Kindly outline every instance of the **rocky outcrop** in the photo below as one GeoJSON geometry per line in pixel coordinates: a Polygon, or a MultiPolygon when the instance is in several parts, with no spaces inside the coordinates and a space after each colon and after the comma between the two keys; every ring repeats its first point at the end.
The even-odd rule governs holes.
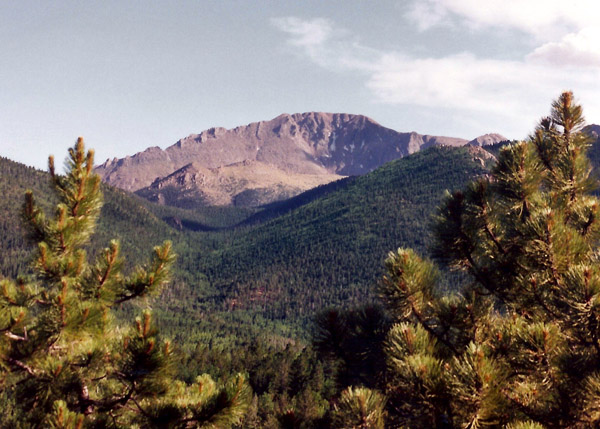
{"type": "Polygon", "coordinates": [[[499,134],[495,133],[488,133],[490,134],[485,134],[478,137],[468,142],[468,145],[481,147],[482,146],[490,145],[504,141],[508,140],[507,138],[499,134]]]}
{"type": "Polygon", "coordinates": [[[401,133],[382,126],[368,117],[360,115],[309,112],[291,115],[283,114],[269,121],[257,122],[231,129],[214,128],[183,138],[165,150],[155,147],[125,158],[108,160],[96,169],[105,182],[129,191],[137,191],[145,197],[174,205],[174,196],[177,191],[189,196],[178,200],[177,205],[190,204],[195,194],[200,204],[230,204],[253,205],[288,197],[314,186],[337,180],[342,176],[362,175],[388,162],[433,145],[464,146],[468,141],[464,139],[423,135],[414,132],[401,133]]]}
{"type": "Polygon", "coordinates": [[[194,208],[204,206],[216,206],[231,205],[245,207],[253,207],[292,197],[304,191],[343,177],[331,174],[296,174],[283,172],[277,168],[258,161],[246,161],[215,168],[208,168],[193,162],[165,177],[156,179],[151,185],[137,191],[137,194],[151,201],[163,204],[185,208],[194,208]]]}
{"type": "Polygon", "coordinates": [[[585,131],[594,139],[598,139],[600,136],[600,125],[594,124],[590,124],[585,127],[584,130],[585,131]]]}

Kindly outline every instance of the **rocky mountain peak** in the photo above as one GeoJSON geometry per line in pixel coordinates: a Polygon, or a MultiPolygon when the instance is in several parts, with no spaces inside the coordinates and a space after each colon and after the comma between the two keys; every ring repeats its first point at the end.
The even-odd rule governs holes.
{"type": "Polygon", "coordinates": [[[471,146],[482,146],[491,145],[499,142],[509,140],[501,134],[494,133],[485,134],[477,137],[467,143],[471,146]]]}
{"type": "Polygon", "coordinates": [[[589,134],[589,135],[596,139],[599,137],[600,137],[600,125],[592,124],[588,125],[583,129],[589,134]]]}
{"type": "MultiPolygon", "coordinates": [[[[468,140],[453,138],[422,135],[415,132],[401,133],[382,126],[366,116],[340,113],[306,112],[291,114],[282,114],[268,121],[256,122],[230,129],[215,127],[183,138],[164,150],[154,147],[127,158],[108,161],[96,168],[105,182],[130,191],[136,191],[162,183],[163,189],[173,174],[183,175],[189,179],[179,179],[180,185],[189,184],[192,168],[212,177],[220,177],[221,183],[228,182],[223,174],[236,174],[236,183],[245,181],[250,184],[265,167],[277,172],[274,176],[286,175],[306,184],[294,187],[294,192],[304,191],[309,183],[326,183],[343,176],[364,174],[390,161],[436,144],[459,146],[466,144],[468,140]],[[247,176],[242,180],[241,166],[247,176]],[[301,180],[302,176],[311,177],[309,181],[301,180]]],[[[262,197],[249,200],[263,201],[262,197]]],[[[218,201],[228,201],[227,197],[218,201]]]]}

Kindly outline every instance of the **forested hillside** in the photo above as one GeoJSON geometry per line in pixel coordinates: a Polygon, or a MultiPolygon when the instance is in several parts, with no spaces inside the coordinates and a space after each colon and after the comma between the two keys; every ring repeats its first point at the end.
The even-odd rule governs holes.
{"type": "MultiPolygon", "coordinates": [[[[174,280],[152,304],[161,332],[178,343],[179,376],[191,383],[199,373],[208,372],[218,379],[238,371],[248,371],[255,399],[245,421],[246,427],[278,427],[286,422],[325,424],[331,400],[340,392],[335,380],[341,370],[335,362],[320,361],[308,342],[314,333],[313,318],[328,306],[346,310],[374,299],[374,287],[384,272],[383,261],[389,252],[399,247],[413,247],[423,255],[428,252],[431,217],[445,190],[459,189],[472,178],[488,173],[492,160],[478,148],[435,147],[388,164],[365,176],[348,178],[309,191],[289,200],[254,209],[226,207],[205,207],[193,211],[153,204],[135,196],[109,187],[103,187],[105,201],[91,251],[96,251],[114,237],[120,238],[128,267],[143,259],[149,248],[165,239],[172,239],[177,257],[174,280]]],[[[0,159],[0,190],[5,197],[0,204],[3,254],[0,263],[1,274],[10,277],[26,272],[31,246],[23,237],[19,214],[25,189],[32,189],[43,207],[50,208],[48,175],[6,159],[0,159]]],[[[385,319],[376,308],[348,316],[372,325],[368,331],[348,335],[371,336],[385,332],[385,319]]],[[[119,311],[120,317],[129,318],[133,311],[126,305],[119,311]]],[[[595,144],[589,152],[595,166],[599,145],[595,144]]],[[[445,276],[444,287],[453,287],[452,276],[445,276]]]]}
{"type": "MultiPolygon", "coordinates": [[[[24,200],[25,190],[31,189],[36,199],[42,207],[48,210],[55,202],[50,191],[48,174],[0,157],[0,192],[3,197],[0,201],[0,230],[3,253],[0,262],[0,274],[9,277],[14,277],[19,273],[24,273],[27,268],[32,244],[25,239],[21,218],[21,210],[24,200]]],[[[169,226],[146,208],[143,200],[123,191],[107,186],[102,186],[104,197],[104,204],[96,234],[93,239],[92,248],[97,249],[108,245],[110,239],[119,237],[129,265],[139,261],[148,256],[142,253],[147,250],[149,245],[159,243],[166,239],[177,239],[178,232],[169,226]]]]}
{"type": "MultiPolygon", "coordinates": [[[[347,178],[306,192],[292,199],[255,209],[228,207],[210,207],[188,210],[154,204],[128,193],[107,186],[103,186],[105,202],[92,249],[104,247],[112,237],[119,236],[129,265],[145,258],[144,249],[165,239],[172,239],[178,258],[175,278],[156,307],[162,315],[166,330],[185,342],[205,328],[218,326],[211,331],[235,334],[238,338],[256,334],[266,327],[284,337],[303,335],[307,323],[318,310],[330,306],[350,306],[372,298],[372,287],[383,273],[383,262],[388,252],[399,247],[412,247],[425,254],[427,249],[430,218],[444,191],[459,188],[470,179],[486,172],[490,160],[481,156],[481,148],[434,147],[386,165],[364,176],[347,178]]],[[[0,162],[0,190],[5,197],[0,204],[3,253],[0,265],[2,275],[12,277],[24,272],[31,246],[24,240],[19,215],[24,191],[31,187],[43,206],[49,207],[47,174],[3,158],[0,162]]],[[[598,144],[589,152],[594,162],[598,144]]]]}
{"type": "Polygon", "coordinates": [[[260,225],[240,231],[229,245],[206,255],[196,254],[185,255],[181,262],[187,272],[203,272],[208,278],[212,287],[204,299],[212,300],[224,310],[256,310],[270,319],[309,318],[316,310],[332,305],[347,305],[363,301],[371,296],[371,287],[382,273],[383,261],[390,250],[409,245],[425,251],[428,240],[427,227],[434,208],[439,202],[445,189],[454,189],[473,177],[487,171],[481,164],[473,161],[473,155],[465,148],[436,147],[400,160],[392,162],[368,175],[340,182],[336,189],[286,214],[260,225]]]}
{"type": "MultiPolygon", "coordinates": [[[[107,245],[110,238],[120,236],[127,265],[142,260],[147,249],[169,237],[178,256],[173,281],[152,304],[162,334],[174,340],[180,351],[179,376],[192,383],[199,374],[207,372],[219,379],[239,371],[247,371],[256,397],[245,421],[245,427],[278,427],[295,424],[324,425],[328,416],[329,402],[338,392],[333,376],[339,369],[319,360],[309,344],[315,315],[323,308],[333,306],[348,308],[373,297],[373,287],[382,273],[384,259],[390,250],[409,245],[425,250],[430,216],[445,189],[459,187],[468,179],[487,171],[473,149],[437,147],[389,164],[364,177],[353,177],[312,190],[293,199],[258,209],[206,208],[192,211],[152,204],[135,196],[107,187],[103,189],[105,202],[91,250],[107,245]]],[[[21,237],[19,214],[25,189],[31,188],[43,206],[48,207],[48,175],[2,158],[0,165],[0,191],[9,197],[2,202],[2,243],[8,257],[1,260],[2,275],[12,276],[26,268],[30,246],[21,237]]],[[[127,305],[118,312],[126,320],[134,313],[127,305]]]]}
{"type": "MultiPolygon", "coordinates": [[[[365,176],[349,178],[308,192],[286,202],[270,205],[260,210],[232,208],[205,208],[192,211],[156,205],[111,187],[104,187],[104,205],[93,245],[95,249],[106,246],[110,238],[119,236],[128,262],[136,262],[145,256],[142,250],[167,238],[173,240],[178,257],[175,280],[157,307],[163,314],[167,330],[178,336],[194,337],[192,331],[217,324],[224,330],[236,332],[235,325],[247,331],[269,326],[286,337],[302,331],[300,321],[307,322],[317,310],[332,305],[350,305],[371,297],[371,288],[382,272],[382,262],[389,251],[401,246],[412,246],[425,251],[427,242],[427,227],[432,212],[445,189],[454,189],[485,170],[480,160],[474,161],[473,149],[436,147],[388,164],[365,176]]],[[[43,206],[48,206],[48,175],[2,158],[0,189],[6,197],[2,203],[2,239],[5,252],[0,268],[3,275],[12,277],[25,271],[29,247],[22,237],[19,212],[25,190],[31,187],[43,206]]]]}

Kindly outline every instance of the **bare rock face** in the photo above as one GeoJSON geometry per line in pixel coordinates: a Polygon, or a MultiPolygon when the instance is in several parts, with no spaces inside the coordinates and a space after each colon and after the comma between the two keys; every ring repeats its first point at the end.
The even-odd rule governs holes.
{"type": "Polygon", "coordinates": [[[288,197],[315,186],[336,180],[343,176],[364,174],[388,162],[433,145],[464,146],[468,141],[463,139],[422,135],[415,133],[400,133],[380,125],[371,119],[360,115],[321,113],[310,112],[299,114],[283,114],[269,121],[258,122],[232,129],[214,128],[186,137],[164,150],[154,147],[127,158],[108,160],[96,169],[105,182],[129,191],[136,191],[148,198],[173,204],[171,196],[179,189],[191,199],[194,192],[202,204],[217,205],[256,205],[288,197]]]}
{"type": "Polygon", "coordinates": [[[600,125],[594,124],[590,124],[585,127],[584,130],[585,131],[594,139],[598,139],[600,136],[600,125]]]}
{"type": "Polygon", "coordinates": [[[289,198],[308,189],[342,178],[342,176],[327,174],[301,174],[287,173],[273,166],[257,161],[245,161],[215,168],[208,168],[193,162],[165,177],[157,179],[149,186],[135,192],[137,194],[151,201],[184,208],[192,208],[204,206],[215,206],[232,205],[246,207],[259,206],[270,202],[289,198]]]}
{"type": "Polygon", "coordinates": [[[499,134],[495,133],[491,133],[489,134],[485,134],[478,137],[468,142],[468,145],[473,146],[477,146],[481,147],[482,146],[491,145],[499,142],[508,140],[507,138],[499,134]]]}
{"type": "Polygon", "coordinates": [[[167,175],[174,171],[174,164],[165,157],[165,152],[158,147],[151,147],[132,156],[130,156],[120,159],[115,158],[107,161],[100,166],[96,167],[96,171],[105,182],[125,190],[132,191],[146,186],[159,176],[167,175]]]}
{"type": "Polygon", "coordinates": [[[496,161],[497,158],[495,156],[479,146],[467,145],[469,153],[471,154],[473,161],[480,163],[483,166],[496,161]]]}

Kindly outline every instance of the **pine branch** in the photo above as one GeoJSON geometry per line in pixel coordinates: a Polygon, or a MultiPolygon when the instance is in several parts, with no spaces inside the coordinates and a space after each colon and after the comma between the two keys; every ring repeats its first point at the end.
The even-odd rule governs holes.
{"type": "Polygon", "coordinates": [[[4,335],[10,339],[17,341],[27,341],[28,339],[26,326],[24,329],[24,334],[25,335],[21,336],[16,335],[9,331],[5,332],[4,331],[4,335]]]}
{"type": "Polygon", "coordinates": [[[460,355],[460,353],[453,344],[441,335],[439,334],[425,322],[424,318],[418,311],[415,307],[411,299],[409,297],[409,301],[411,306],[411,311],[417,320],[420,325],[428,332],[432,335],[439,341],[451,350],[454,355],[456,356],[460,355]]]}
{"type": "Polygon", "coordinates": [[[21,361],[13,358],[7,357],[6,360],[9,364],[13,365],[22,370],[26,372],[30,375],[34,377],[37,377],[37,375],[33,368],[32,368],[21,361]]]}

